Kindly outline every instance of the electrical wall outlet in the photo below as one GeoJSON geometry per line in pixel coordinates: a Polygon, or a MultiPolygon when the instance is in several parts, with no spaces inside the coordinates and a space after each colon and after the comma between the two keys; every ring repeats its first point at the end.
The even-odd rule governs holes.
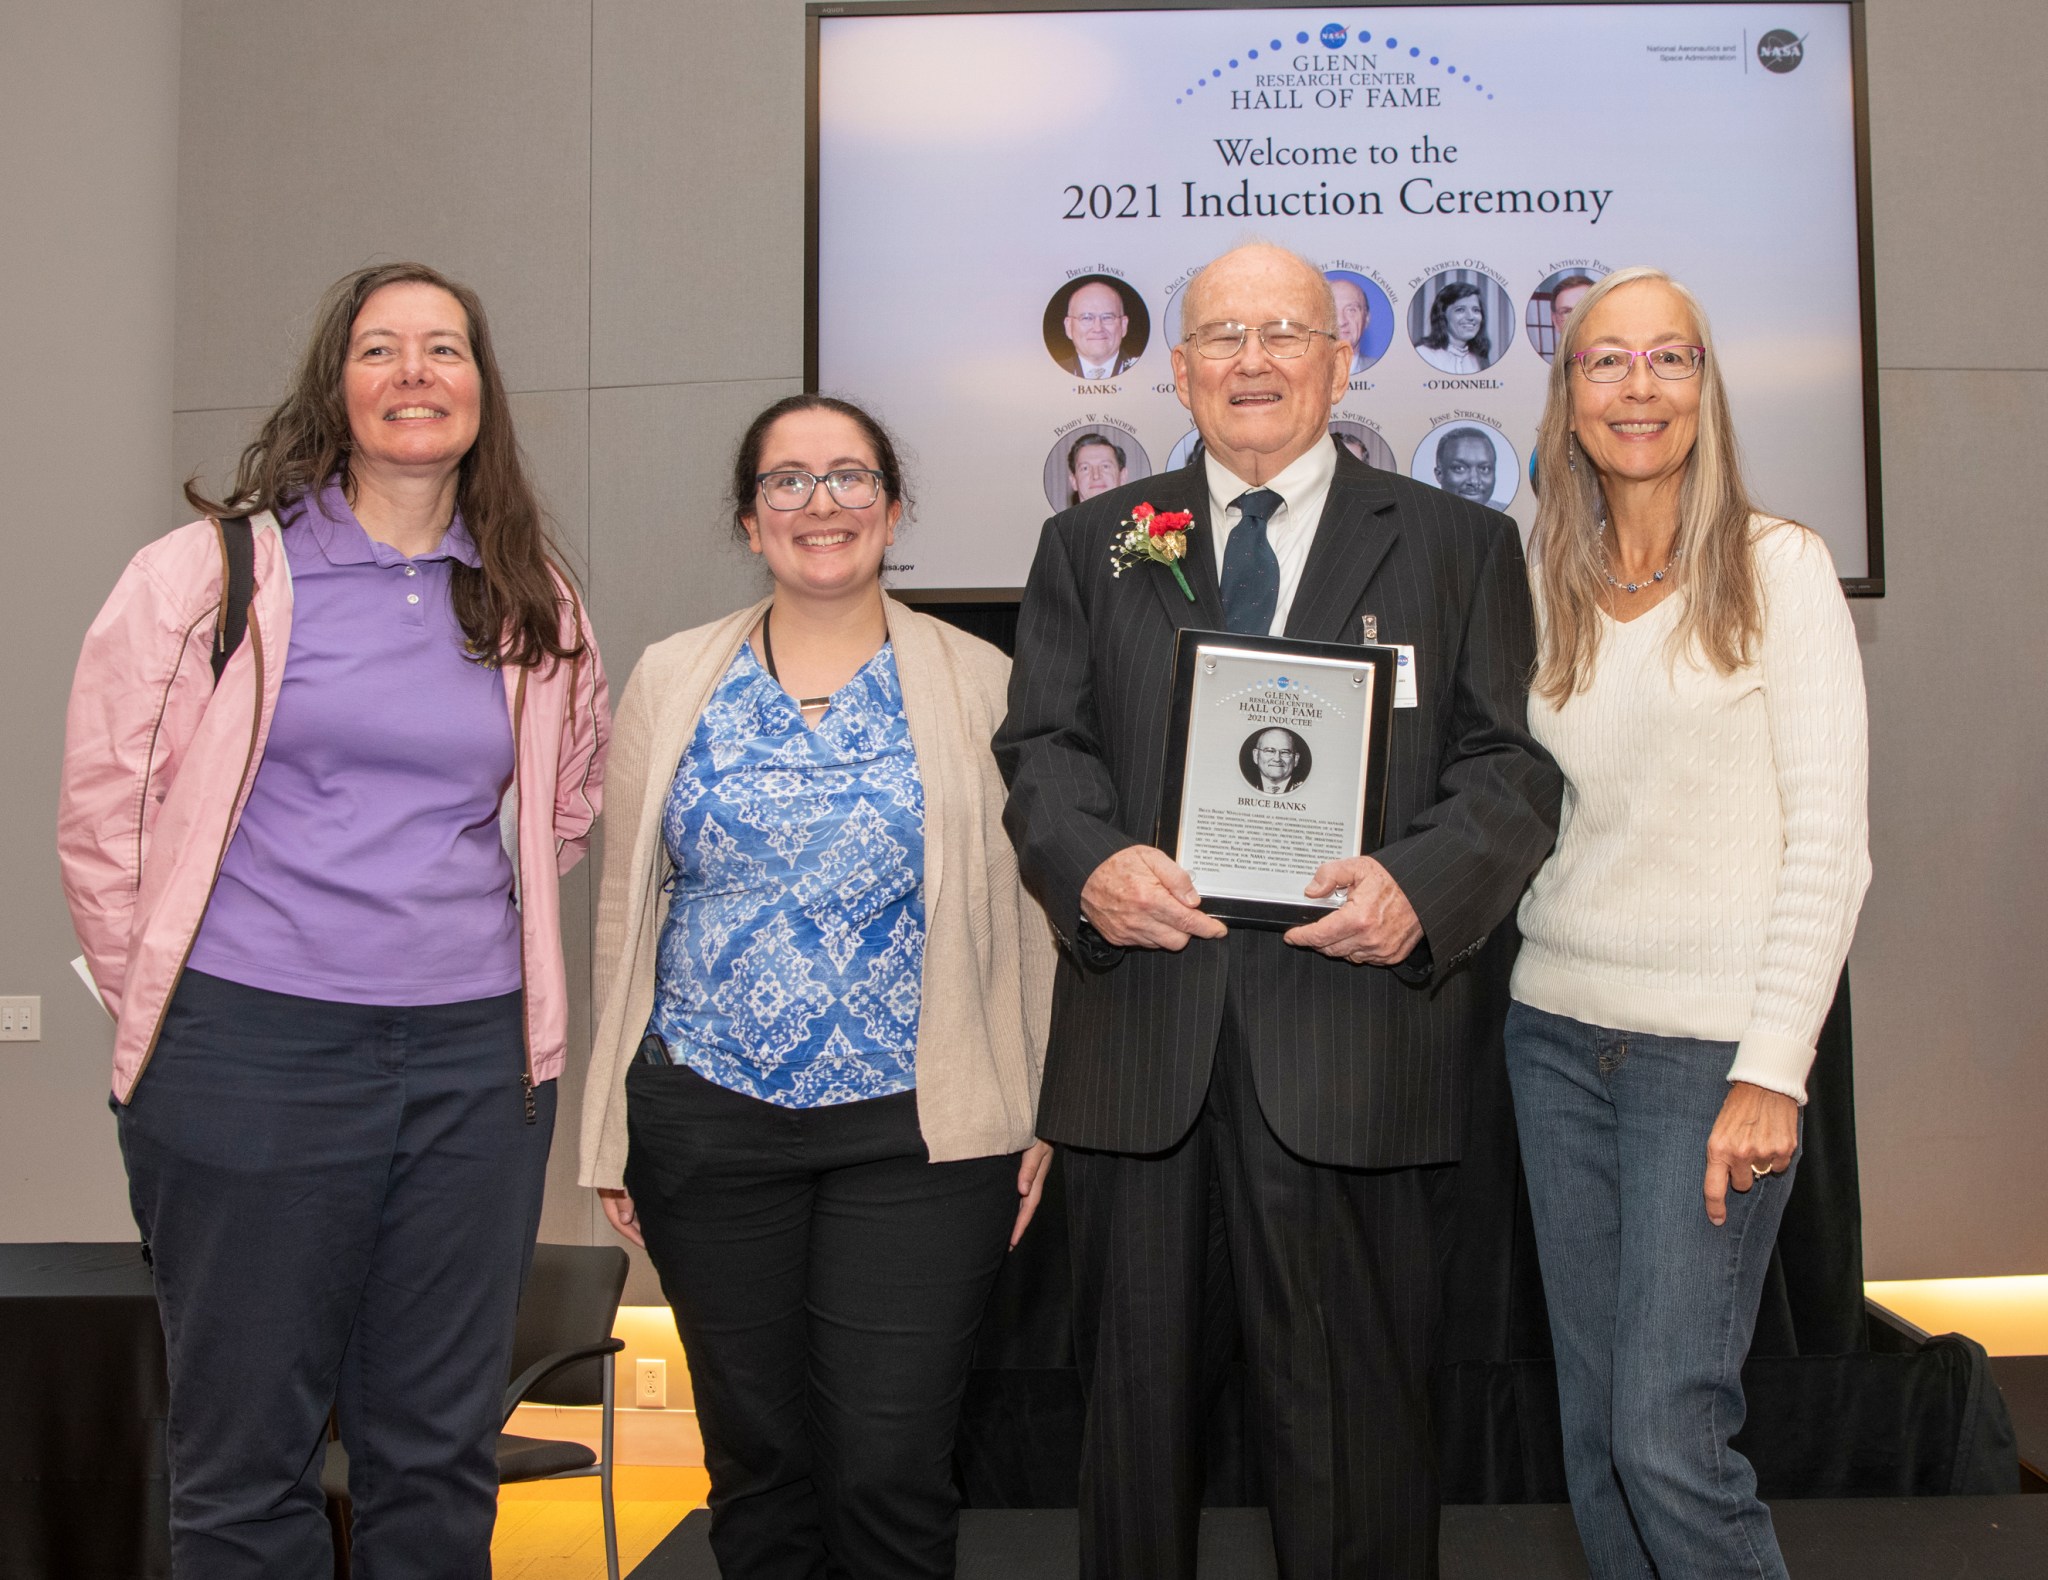
{"type": "Polygon", "coordinates": [[[643,1358],[635,1360],[634,1406],[643,1409],[666,1409],[666,1360],[658,1358],[643,1358]]]}
{"type": "Polygon", "coordinates": [[[41,1011],[39,995],[0,997],[0,1041],[41,1041],[41,1011]]]}

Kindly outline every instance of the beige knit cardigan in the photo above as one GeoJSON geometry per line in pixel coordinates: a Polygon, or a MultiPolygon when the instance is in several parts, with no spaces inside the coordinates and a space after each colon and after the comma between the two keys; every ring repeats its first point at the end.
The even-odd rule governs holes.
{"type": "MultiPolygon", "coordinates": [[[[892,599],[885,599],[887,623],[925,798],[924,900],[927,935],[916,1058],[918,1120],[933,1162],[1016,1152],[1031,1143],[1049,1017],[1054,946],[1046,918],[1019,883],[1014,853],[1000,823],[1006,793],[988,745],[1004,714],[1009,662],[998,649],[892,599]]],[[[666,913],[661,889],[671,869],[660,833],[663,811],[675,770],[718,683],[767,606],[765,602],[650,646],[636,667],[619,703],[608,768],[602,875],[595,940],[597,1022],[582,1111],[580,1179],[585,1186],[620,1187],[627,1148],[625,1078],[653,1009],[658,938],[666,913]]]]}

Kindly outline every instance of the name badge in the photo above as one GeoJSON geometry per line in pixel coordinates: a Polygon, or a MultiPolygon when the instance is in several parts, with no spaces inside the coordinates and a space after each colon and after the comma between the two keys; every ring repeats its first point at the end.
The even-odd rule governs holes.
{"type": "Polygon", "coordinates": [[[1415,647],[1411,644],[1392,644],[1396,655],[1396,683],[1394,707],[1398,709],[1418,707],[1419,703],[1415,647]]]}
{"type": "Polygon", "coordinates": [[[1394,709],[1413,708],[1419,706],[1415,652],[1413,644],[1386,644],[1379,641],[1379,618],[1373,613],[1364,613],[1361,623],[1362,629],[1361,645],[1392,651],[1396,656],[1394,709]]]}
{"type": "Polygon", "coordinates": [[[1377,640],[1377,620],[1368,615],[1365,626],[1365,640],[1361,645],[1392,652],[1395,656],[1395,686],[1393,708],[1406,709],[1419,707],[1419,699],[1415,650],[1413,644],[1394,644],[1382,643],[1377,640]]]}

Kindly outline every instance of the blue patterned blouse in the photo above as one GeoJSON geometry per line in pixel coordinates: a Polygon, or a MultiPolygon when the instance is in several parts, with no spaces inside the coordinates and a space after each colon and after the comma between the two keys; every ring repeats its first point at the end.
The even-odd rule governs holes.
{"type": "Polygon", "coordinates": [[[924,939],[924,794],[906,720],[892,646],[886,644],[837,694],[815,730],[807,728],[796,703],[743,645],[714,692],[675,774],[663,817],[663,839],[674,870],[668,915],[660,937],[655,1005],[648,1027],[677,1062],[721,1086],[781,1105],[806,1109],[884,1096],[914,1088],[924,939]]]}

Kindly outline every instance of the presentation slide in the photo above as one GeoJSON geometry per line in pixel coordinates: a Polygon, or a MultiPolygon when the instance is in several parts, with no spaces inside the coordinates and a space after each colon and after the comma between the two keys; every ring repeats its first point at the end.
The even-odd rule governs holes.
{"type": "Polygon", "coordinates": [[[1871,576],[1850,8],[1845,4],[1643,4],[820,15],[817,19],[815,385],[871,405],[905,441],[913,464],[917,508],[891,551],[890,584],[905,591],[995,593],[1021,588],[1045,517],[1099,491],[1183,465],[1195,440],[1170,364],[1186,289],[1205,261],[1249,238],[1285,244],[1318,263],[1332,283],[1339,331],[1358,348],[1332,431],[1361,458],[1533,521],[1531,446],[1561,325],[1593,282],[1616,267],[1651,263],[1691,286],[1708,308],[1751,485],[1760,506],[1818,529],[1846,580],[1871,576]]]}

